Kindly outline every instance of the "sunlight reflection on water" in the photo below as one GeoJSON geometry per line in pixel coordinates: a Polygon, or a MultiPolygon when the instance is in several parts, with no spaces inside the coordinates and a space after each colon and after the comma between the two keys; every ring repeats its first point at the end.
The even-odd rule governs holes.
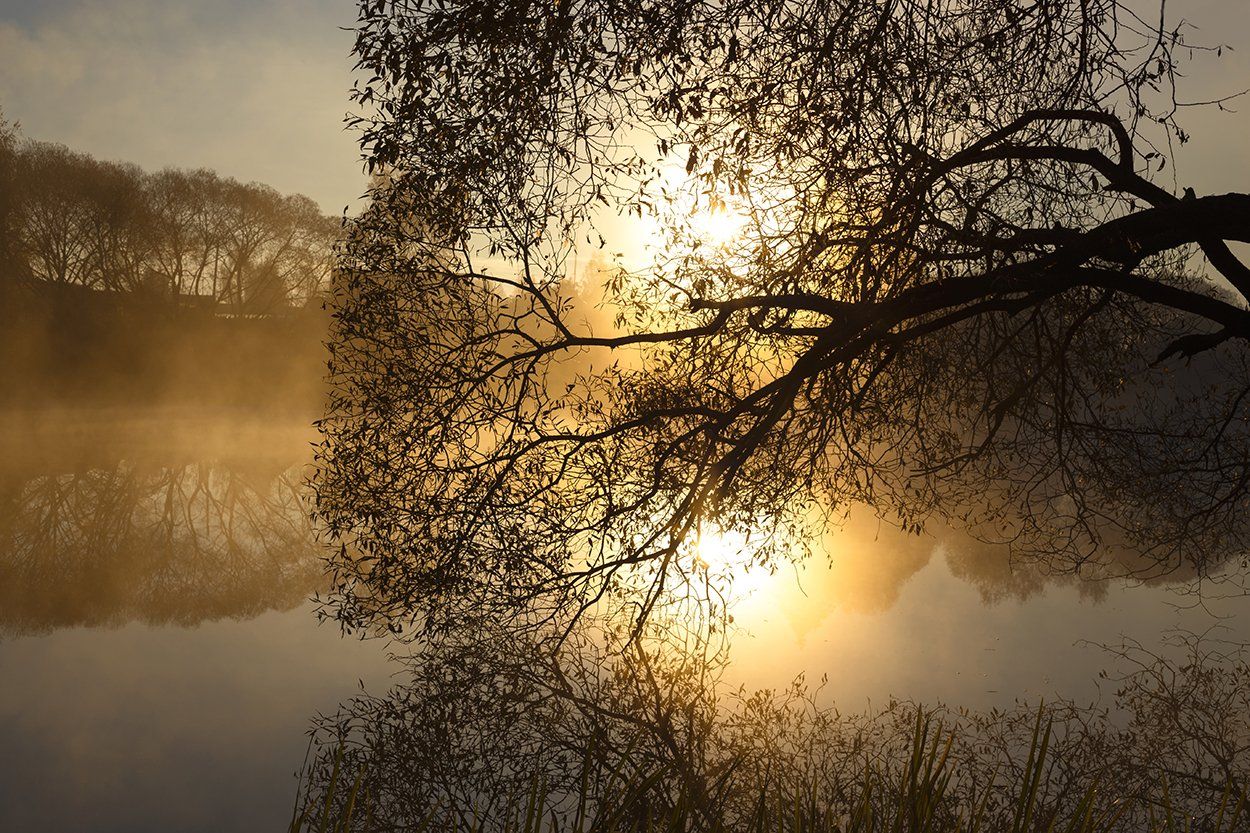
{"type": "MultiPolygon", "coordinates": [[[[21,683],[0,689],[0,742],[9,762],[0,781],[0,829],[80,829],[105,807],[109,825],[130,830],[248,830],[283,822],[310,719],[354,695],[360,679],[373,694],[386,689],[391,671],[380,644],[341,639],[332,627],[317,627],[310,608],[294,600],[317,589],[312,578],[307,587],[266,602],[262,586],[246,606],[194,615],[199,599],[166,597],[188,615],[153,617],[131,604],[102,615],[53,617],[30,627],[11,627],[0,647],[0,669],[21,683]],[[111,806],[117,795],[127,796],[127,806],[111,806]]],[[[1096,673],[1108,663],[1104,652],[1077,644],[1084,639],[1118,642],[1123,634],[1156,645],[1164,629],[1181,625],[1200,631],[1213,621],[1201,611],[1178,612],[1171,605],[1182,601],[1162,587],[1105,587],[1103,591],[1003,568],[1003,562],[933,538],[895,534],[874,524],[852,521],[843,531],[829,534],[805,566],[749,567],[749,543],[742,536],[705,531],[694,554],[709,573],[730,575],[734,634],[727,680],[748,687],[783,687],[801,673],[814,685],[827,674],[819,697],[848,711],[885,703],[891,696],[982,707],[1059,694],[1089,701],[1097,695],[1096,673]]],[[[233,501],[267,493],[264,484],[299,468],[311,436],[307,426],[244,421],[213,427],[206,418],[155,433],[150,417],[114,434],[115,445],[100,441],[98,424],[48,432],[27,430],[0,472],[11,485],[43,480],[68,495],[71,484],[86,485],[76,518],[107,517],[87,510],[95,498],[103,508],[137,496],[136,487],[206,455],[241,471],[233,501]]],[[[79,564],[73,589],[31,586],[28,592],[72,601],[97,575],[115,584],[146,580],[119,572],[161,562],[157,553],[114,564],[79,564]]],[[[71,553],[81,559],[108,557],[109,549],[83,545],[71,553]]],[[[1245,609],[1243,597],[1212,606],[1227,613],[1245,609]]],[[[153,586],[194,593],[168,576],[153,586]]],[[[196,476],[187,492],[198,494],[212,482],[196,476]]],[[[256,507],[237,505],[240,515],[256,518],[256,507]]],[[[31,579],[56,581],[55,571],[31,579]]],[[[29,494],[29,484],[5,495],[29,494]]],[[[194,562],[175,558],[168,569],[194,562]]]]}

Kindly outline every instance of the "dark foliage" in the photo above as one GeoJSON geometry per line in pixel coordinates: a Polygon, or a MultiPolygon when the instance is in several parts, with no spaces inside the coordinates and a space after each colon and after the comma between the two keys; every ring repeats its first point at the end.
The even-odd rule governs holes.
{"type": "Polygon", "coordinates": [[[58,145],[17,139],[12,130],[0,139],[0,174],[4,185],[0,213],[0,285],[38,281],[170,299],[183,296],[225,306],[231,313],[267,314],[305,305],[317,297],[328,281],[331,247],[338,234],[338,222],[326,216],[304,195],[285,196],[260,183],[244,184],[206,170],[146,172],[133,165],[105,162],[58,145]]]}
{"type": "Polygon", "coordinates": [[[343,543],[332,609],[347,625],[448,629],[480,611],[565,626],[582,611],[616,603],[641,622],[669,592],[688,593],[702,578],[695,540],[707,529],[747,535],[757,562],[803,553],[809,525],[836,522],[847,505],[862,504],[909,531],[940,521],[1077,574],[1212,574],[1246,548],[1250,468],[1246,416],[1249,273],[1224,242],[1250,239],[1250,195],[1181,196],[1156,180],[1173,142],[1187,138],[1175,122],[1176,56],[1192,48],[1165,18],[1144,19],[1116,0],[850,0],[806,5],[758,0],[712,3],[563,0],[548,4],[362,2],[356,53],[368,80],[356,89],[365,156],[377,175],[371,206],[350,227],[336,299],[332,398],[317,485],[320,516],[343,543]],[[631,215],[661,244],[641,266],[623,227],[631,215]],[[730,216],[741,226],[723,241],[700,232],[701,218],[730,216]],[[622,252],[614,265],[587,269],[586,251],[622,252]]]}

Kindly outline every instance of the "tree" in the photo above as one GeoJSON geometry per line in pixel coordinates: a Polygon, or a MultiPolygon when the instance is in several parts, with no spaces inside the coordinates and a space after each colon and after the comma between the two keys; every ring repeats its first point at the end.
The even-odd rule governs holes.
{"type": "Polygon", "coordinates": [[[92,275],[88,236],[83,229],[89,209],[83,193],[86,170],[90,168],[90,160],[59,145],[31,143],[19,148],[17,182],[19,227],[16,240],[9,245],[21,253],[20,272],[49,283],[90,285],[98,281],[98,275],[92,275]]]}
{"type": "Polygon", "coordinates": [[[104,162],[59,145],[17,139],[15,132],[0,124],[0,173],[6,180],[0,234],[9,276],[121,292],[156,290],[186,295],[209,295],[241,312],[268,314],[318,298],[327,284],[332,245],[338,233],[337,222],[322,214],[314,202],[301,195],[283,195],[259,183],[244,184],[207,170],[187,171],[168,169],[151,175],[133,165],[104,162]]]}
{"type": "Polygon", "coordinates": [[[16,189],[16,127],[5,119],[0,109],[0,293],[6,292],[14,283],[17,257],[13,249],[14,228],[18,224],[17,205],[14,196],[16,189]]]}
{"type": "Polygon", "coordinates": [[[377,183],[343,250],[331,368],[335,381],[317,483],[318,512],[340,542],[333,610],[349,626],[414,625],[431,635],[486,615],[563,630],[579,615],[616,603],[642,623],[669,594],[692,591],[706,574],[696,541],[711,530],[745,536],[757,563],[802,553],[807,530],[861,503],[909,531],[947,523],[1063,569],[1101,573],[1117,568],[1108,550],[1129,550],[1132,573],[1216,572],[1250,537],[1250,449],[1246,420],[1250,274],[1226,243],[1250,241],[1250,194],[1182,195],[1159,181],[1172,145],[1188,138],[1178,123],[1177,56],[1193,49],[1182,26],[1140,16],[1119,0],[844,0],[814,4],[745,0],[708,4],[590,0],[421,3],[363,0],[357,37],[361,144],[377,183]],[[647,262],[625,238],[629,216],[663,242],[647,262]],[[579,264],[598,246],[618,254],[599,287],[579,264]],[[615,318],[592,327],[598,308],[615,318]]]}

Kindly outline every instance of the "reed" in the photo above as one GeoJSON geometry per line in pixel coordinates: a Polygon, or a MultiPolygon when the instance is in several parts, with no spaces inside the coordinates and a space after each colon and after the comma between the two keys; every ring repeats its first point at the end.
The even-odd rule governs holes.
{"type": "Polygon", "coordinates": [[[908,758],[901,767],[867,761],[855,789],[831,797],[811,783],[756,784],[750,812],[741,812],[743,795],[721,790],[713,800],[689,790],[678,790],[675,797],[657,797],[657,789],[670,773],[656,767],[643,772],[623,760],[608,787],[592,798],[585,786],[590,780],[583,772],[583,788],[571,801],[551,793],[541,778],[535,778],[528,793],[509,803],[511,811],[490,820],[466,807],[434,807],[416,825],[388,823],[386,811],[371,794],[366,770],[345,772],[342,744],[335,752],[330,777],[322,796],[305,794],[288,827],[289,833],[336,833],[403,830],[417,833],[867,833],[1121,833],[1128,818],[1148,818],[1147,827],[1132,823],[1134,833],[1239,833],[1250,830],[1250,797],[1245,786],[1228,781],[1217,806],[1199,823],[1173,806],[1166,781],[1132,795],[1108,795],[1102,785],[1110,780],[1099,776],[1043,805],[1051,748],[1052,724],[1043,706],[1038,709],[1025,766],[1007,786],[996,780],[957,795],[949,787],[959,774],[949,756],[955,736],[918,709],[908,758]],[[1005,813],[986,814],[990,805],[1006,809],[1005,813]]]}

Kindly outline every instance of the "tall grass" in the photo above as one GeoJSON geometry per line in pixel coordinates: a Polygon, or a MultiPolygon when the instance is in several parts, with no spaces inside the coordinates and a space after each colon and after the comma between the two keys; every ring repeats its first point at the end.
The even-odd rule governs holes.
{"type": "Polygon", "coordinates": [[[570,802],[549,793],[542,780],[535,778],[527,795],[517,797],[503,816],[488,820],[463,807],[435,807],[415,824],[393,824],[370,790],[366,771],[346,772],[342,745],[337,749],[324,795],[307,795],[290,822],[289,833],[336,833],[403,830],[415,833],[738,833],[1109,833],[1126,830],[1125,819],[1147,819],[1130,823],[1138,833],[1239,833],[1250,830],[1250,808],[1246,786],[1229,780],[1217,805],[1199,823],[1173,806],[1166,778],[1152,788],[1129,795],[1108,795],[1102,785],[1113,780],[1098,776],[1048,802],[1043,802],[1051,757],[1052,722],[1039,706],[1025,765],[1005,787],[998,779],[957,795],[950,787],[958,774],[949,754],[956,737],[918,709],[908,757],[902,767],[867,760],[854,789],[827,796],[813,783],[767,783],[756,785],[748,813],[741,813],[742,797],[720,792],[715,800],[683,790],[673,799],[657,800],[656,789],[668,774],[661,769],[640,771],[621,761],[608,788],[592,799],[587,789],[588,773],[582,775],[583,789],[570,802]]]}

